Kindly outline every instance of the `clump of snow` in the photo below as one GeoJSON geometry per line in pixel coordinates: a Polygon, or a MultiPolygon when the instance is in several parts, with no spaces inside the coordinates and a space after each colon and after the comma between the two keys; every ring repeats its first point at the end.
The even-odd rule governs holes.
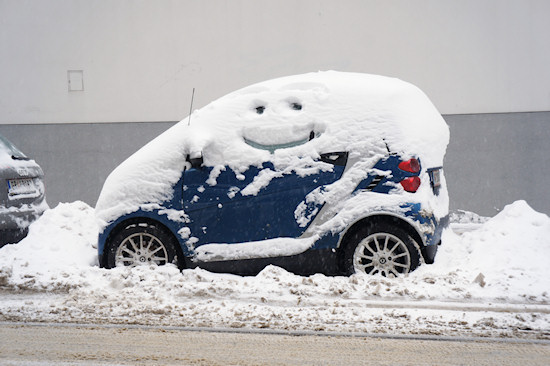
{"type": "MultiPolygon", "coordinates": [[[[146,205],[150,208],[160,205],[171,198],[171,189],[180,178],[188,156],[203,156],[205,165],[213,168],[212,175],[206,184],[216,185],[216,173],[228,167],[239,176],[251,166],[260,166],[264,162],[271,161],[276,170],[264,169],[252,183],[242,190],[242,194],[255,194],[272,179],[292,172],[305,176],[327,168],[326,164],[316,161],[320,154],[338,151],[350,151],[350,159],[375,162],[390,150],[406,157],[413,155],[420,158],[425,168],[442,166],[446,147],[449,141],[449,130],[442,117],[423,92],[413,85],[397,79],[373,75],[329,71],[280,78],[256,84],[229,94],[192,113],[190,121],[187,117],[138,151],[112,172],[106,181],[96,206],[101,231],[109,222],[125,214],[133,212],[146,205]]],[[[428,184],[423,185],[418,193],[439,218],[447,214],[448,198],[442,175],[442,189],[438,199],[433,201],[428,184]]],[[[350,176],[367,175],[363,167],[358,166],[345,173],[350,176]]],[[[350,188],[344,183],[338,183],[332,191],[333,196],[337,187],[350,188]]],[[[424,170],[422,180],[429,182],[428,174],[424,170]]]]}
{"type": "Polygon", "coordinates": [[[481,335],[549,337],[550,311],[548,284],[550,269],[546,262],[550,255],[550,217],[532,210],[525,201],[518,201],[505,207],[499,214],[483,223],[478,229],[459,235],[447,229],[434,265],[422,265],[414,272],[404,277],[388,278],[358,274],[347,277],[328,277],[318,273],[308,277],[297,276],[278,267],[269,266],[256,276],[250,277],[211,273],[200,269],[186,269],[181,272],[174,266],[102,269],[97,266],[95,247],[97,229],[92,208],[81,202],[62,204],[47,212],[31,226],[29,236],[18,244],[6,246],[0,249],[0,320],[129,323],[199,327],[269,328],[280,330],[323,330],[327,331],[481,335]]]}
{"type": "Polygon", "coordinates": [[[302,253],[312,246],[315,241],[319,239],[316,235],[305,238],[278,238],[252,242],[233,244],[208,244],[200,246],[196,249],[197,260],[206,262],[220,260],[238,260],[262,257],[267,258],[293,255],[302,253]]]}
{"type": "Polygon", "coordinates": [[[455,233],[460,234],[478,229],[482,226],[482,224],[489,220],[491,218],[487,217],[481,216],[473,212],[462,210],[458,210],[449,214],[450,226],[455,233]]]}
{"type": "Polygon", "coordinates": [[[82,202],[78,201],[70,204],[61,203],[54,209],[45,211],[43,215],[29,227],[29,232],[26,238],[16,244],[7,245],[0,250],[0,285],[7,285],[14,288],[33,289],[50,289],[54,290],[79,286],[87,271],[97,264],[97,252],[96,247],[98,230],[95,220],[94,209],[82,202]]]}
{"type": "Polygon", "coordinates": [[[451,274],[471,280],[474,285],[467,290],[470,295],[476,297],[484,297],[488,295],[493,298],[512,299],[516,301],[530,300],[539,301],[547,301],[550,295],[548,284],[544,279],[550,278],[550,267],[547,262],[550,257],[550,218],[546,215],[535,211],[524,201],[518,201],[507,206],[498,214],[484,223],[478,230],[464,233],[461,238],[449,234],[445,239],[456,244],[452,247],[445,245],[441,250],[434,265],[422,269],[431,273],[445,275],[451,274]]]}
{"type": "Polygon", "coordinates": [[[481,216],[473,212],[464,210],[457,210],[450,213],[449,218],[451,223],[460,224],[482,224],[489,220],[489,217],[481,216]]]}

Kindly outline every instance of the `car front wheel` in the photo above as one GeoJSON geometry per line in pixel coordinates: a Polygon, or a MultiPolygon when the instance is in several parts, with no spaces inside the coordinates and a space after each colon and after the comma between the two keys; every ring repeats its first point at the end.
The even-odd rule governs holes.
{"type": "Polygon", "coordinates": [[[106,262],[106,268],[112,268],[122,266],[126,266],[133,267],[141,265],[164,265],[169,263],[173,263],[177,264],[177,256],[173,238],[163,229],[155,225],[147,223],[137,223],[129,225],[113,236],[108,248],[106,262]]]}
{"type": "Polygon", "coordinates": [[[399,228],[383,223],[378,223],[361,230],[352,237],[345,251],[345,269],[347,274],[358,273],[365,273],[371,275],[379,274],[386,277],[396,277],[405,274],[414,270],[418,267],[420,258],[419,252],[416,243],[409,235],[399,228]]]}

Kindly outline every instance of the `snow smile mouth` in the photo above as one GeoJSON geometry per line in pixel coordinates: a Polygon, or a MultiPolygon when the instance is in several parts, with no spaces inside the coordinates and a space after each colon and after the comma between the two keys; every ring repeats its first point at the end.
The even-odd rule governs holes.
{"type": "Polygon", "coordinates": [[[269,144],[265,144],[257,142],[252,139],[250,139],[245,136],[243,136],[245,143],[252,147],[257,149],[266,150],[272,153],[276,150],[281,149],[289,148],[299,146],[307,143],[315,138],[320,136],[320,133],[318,134],[311,130],[308,136],[300,139],[282,143],[269,144]]]}

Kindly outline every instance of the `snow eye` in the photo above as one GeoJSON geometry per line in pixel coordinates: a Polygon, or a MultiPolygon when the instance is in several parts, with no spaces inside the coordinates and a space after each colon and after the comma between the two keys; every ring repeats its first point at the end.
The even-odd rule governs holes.
{"type": "Polygon", "coordinates": [[[255,109],[257,114],[261,114],[260,115],[264,113],[265,110],[265,106],[257,106],[255,109]]]}
{"type": "Polygon", "coordinates": [[[302,104],[301,104],[297,102],[293,102],[290,104],[290,108],[294,110],[298,110],[296,111],[302,110],[302,104]]]}

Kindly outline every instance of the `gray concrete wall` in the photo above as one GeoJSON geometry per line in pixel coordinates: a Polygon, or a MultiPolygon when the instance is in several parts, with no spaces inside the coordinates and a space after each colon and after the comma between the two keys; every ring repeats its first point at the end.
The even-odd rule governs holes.
{"type": "Polygon", "coordinates": [[[174,124],[174,122],[157,122],[155,123],[111,123],[89,124],[47,124],[25,125],[0,125],[0,133],[9,139],[27,155],[37,161],[44,170],[47,196],[50,207],[54,207],[60,202],[69,202],[80,200],[94,206],[106,178],[115,167],[146,143],[174,124]]]}
{"type": "Polygon", "coordinates": [[[451,197],[451,208],[456,209],[466,209],[485,215],[492,216],[505,205],[517,200],[524,199],[537,211],[550,214],[550,194],[546,185],[550,178],[550,112],[530,113],[485,114],[477,115],[450,115],[444,116],[450,127],[451,137],[445,162],[445,172],[451,197]]]}
{"type": "MultiPolygon", "coordinates": [[[[444,167],[451,199],[451,210],[464,209],[484,215],[492,216],[507,204],[519,199],[524,199],[536,210],[550,214],[550,195],[545,185],[550,179],[550,172],[547,168],[550,164],[550,112],[533,113],[480,114],[474,115],[448,115],[444,116],[450,127],[451,136],[444,167]]],[[[46,185],[48,200],[52,207],[59,202],[82,200],[94,206],[104,181],[111,170],[143,145],[171,126],[174,122],[146,123],[0,125],[0,132],[7,137],[42,166],[46,174],[46,185]]]]}

